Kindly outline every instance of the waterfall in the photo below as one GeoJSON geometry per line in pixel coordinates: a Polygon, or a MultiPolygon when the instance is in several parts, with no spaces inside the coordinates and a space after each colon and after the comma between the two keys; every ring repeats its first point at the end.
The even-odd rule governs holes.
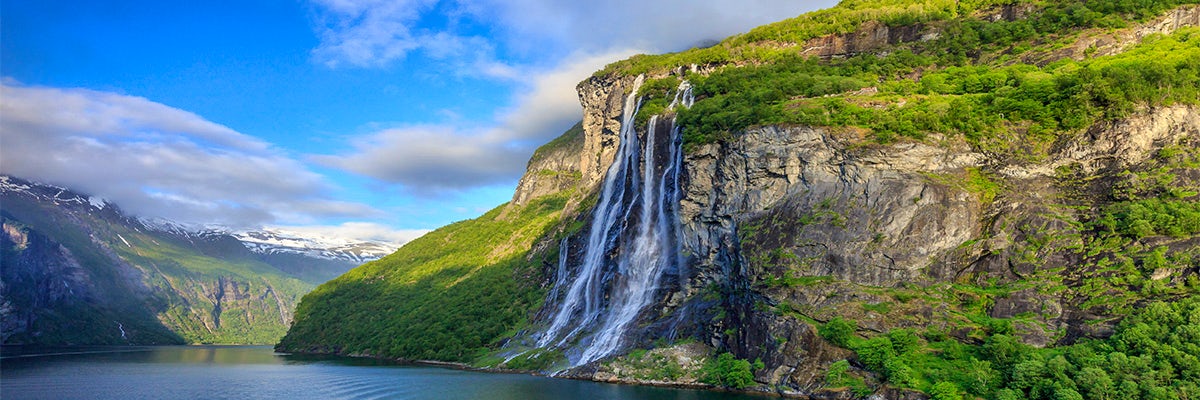
{"type": "MultiPolygon", "coordinates": [[[[660,116],[652,116],[647,126],[644,140],[639,139],[634,120],[640,105],[637,94],[644,78],[639,76],[624,104],[617,156],[607,170],[593,214],[582,256],[571,271],[575,279],[567,281],[569,251],[560,251],[558,275],[549,301],[554,301],[564,285],[569,285],[548,327],[537,339],[537,347],[578,347],[582,352],[570,362],[575,366],[585,364],[612,354],[624,345],[623,341],[640,314],[657,299],[661,276],[679,264],[678,243],[678,179],[682,157],[680,132],[671,113],[667,132],[658,129],[660,116]]],[[[668,109],[691,106],[693,99],[690,85],[685,81],[679,87],[668,109]]]]}

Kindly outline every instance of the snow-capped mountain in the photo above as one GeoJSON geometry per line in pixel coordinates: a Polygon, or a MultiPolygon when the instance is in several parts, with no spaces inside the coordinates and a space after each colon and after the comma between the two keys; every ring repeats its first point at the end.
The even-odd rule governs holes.
{"type": "Polygon", "coordinates": [[[0,342],[7,344],[104,344],[275,343],[286,329],[299,298],[313,287],[358,264],[299,256],[268,256],[252,252],[232,235],[164,221],[147,222],[123,213],[117,204],[66,188],[0,175],[0,315],[0,342]]]}
{"type": "Polygon", "coordinates": [[[122,213],[117,206],[99,197],[91,196],[53,185],[29,181],[0,174],[0,193],[25,197],[43,204],[50,204],[88,214],[121,221],[137,231],[149,231],[167,234],[207,250],[210,255],[232,257],[234,248],[228,247],[235,241],[260,260],[318,283],[334,277],[357,265],[378,259],[393,252],[400,247],[399,243],[341,236],[327,232],[268,227],[259,229],[237,229],[211,224],[191,224],[159,218],[130,217],[122,213]],[[214,247],[216,243],[227,247],[214,247]]]}
{"type": "Polygon", "coordinates": [[[275,228],[267,228],[260,230],[236,232],[231,233],[249,249],[259,254],[276,254],[287,253],[331,260],[341,260],[361,263],[378,259],[395,251],[400,246],[396,244],[377,241],[360,240],[318,235],[275,228]]]}
{"type": "Polygon", "coordinates": [[[26,196],[32,199],[47,203],[61,206],[82,207],[90,207],[97,211],[101,211],[112,205],[104,199],[97,197],[89,196],[74,192],[69,189],[58,186],[27,181],[5,175],[0,175],[0,192],[26,196]]]}
{"type": "Polygon", "coordinates": [[[254,230],[240,230],[214,225],[204,225],[188,224],[156,218],[144,218],[139,221],[148,228],[186,238],[210,240],[215,237],[228,235],[236,239],[252,252],[264,255],[276,255],[289,254],[332,261],[349,262],[355,265],[378,259],[396,250],[400,245],[381,241],[366,240],[294,231],[278,228],[265,228],[254,230]]]}

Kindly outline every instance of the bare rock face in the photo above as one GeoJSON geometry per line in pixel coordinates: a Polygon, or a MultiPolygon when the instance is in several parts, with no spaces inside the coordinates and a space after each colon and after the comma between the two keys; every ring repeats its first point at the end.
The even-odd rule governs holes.
{"type": "Polygon", "coordinates": [[[818,56],[824,58],[836,58],[852,56],[859,53],[873,51],[889,45],[906,42],[930,40],[938,37],[939,33],[936,29],[931,29],[921,24],[892,27],[877,21],[870,21],[865,23],[854,32],[845,34],[829,35],[811,39],[804,44],[801,54],[808,56],[818,56]]]}
{"type": "Polygon", "coordinates": [[[593,187],[604,179],[604,173],[615,157],[618,149],[624,101],[636,78],[632,77],[599,77],[593,76],[579,84],[577,88],[580,100],[584,110],[582,124],[585,135],[579,163],[584,187],[593,187]]]}
{"type": "Polygon", "coordinates": [[[94,287],[90,286],[89,278],[77,259],[68,249],[39,233],[6,221],[0,232],[0,244],[6,253],[0,285],[0,339],[6,344],[11,336],[29,332],[35,328],[39,311],[67,305],[72,305],[94,301],[94,287]],[[27,293],[13,293],[19,289],[27,293]]]}
{"type": "MultiPolygon", "coordinates": [[[[1054,168],[1074,164],[1080,164],[1088,174],[1107,169],[1125,168],[1147,161],[1159,148],[1176,143],[1189,136],[1194,136],[1200,123],[1200,111],[1190,107],[1165,107],[1118,121],[1093,127],[1083,136],[1068,142],[1058,151],[1059,156],[1047,165],[1054,168]]],[[[1045,175],[1050,176],[1047,171],[1043,168],[1036,170],[1045,175]]]]}
{"type": "Polygon", "coordinates": [[[771,242],[758,245],[786,249],[806,264],[803,275],[830,276],[865,285],[889,285],[916,279],[931,260],[979,234],[980,201],[974,195],[941,182],[936,174],[960,174],[983,163],[983,156],[963,148],[946,148],[910,142],[885,148],[850,148],[823,129],[766,127],[753,129],[732,142],[702,146],[686,158],[687,171],[680,211],[685,234],[683,247],[695,257],[697,268],[706,269],[721,263],[720,255],[739,252],[739,232],[751,231],[771,242]]]}
{"type": "Polygon", "coordinates": [[[538,149],[529,161],[526,174],[521,177],[511,203],[519,206],[527,204],[531,200],[575,187],[579,184],[582,176],[580,165],[582,161],[582,151],[585,137],[583,133],[582,122],[573,127],[561,137],[538,149]]]}
{"type": "MultiPolygon", "coordinates": [[[[685,156],[679,213],[686,270],[656,311],[659,316],[640,340],[669,335],[697,335],[713,347],[728,349],[744,359],[762,358],[767,366],[757,380],[813,394],[824,378],[817,372],[849,354],[819,339],[811,322],[851,314],[863,330],[884,332],[897,327],[938,325],[947,311],[938,305],[902,306],[903,320],[892,319],[887,312],[845,311],[892,300],[862,288],[938,287],[953,282],[1012,282],[1043,271],[1067,271],[1083,262],[1076,251],[1082,235],[1069,212],[1059,205],[1071,190],[1056,177],[1066,167],[1086,175],[1108,177],[1146,163],[1164,146],[1200,142],[1200,111],[1191,107],[1168,107],[1148,111],[1123,120],[1101,124],[1056,144],[1046,160],[1030,161],[977,153],[961,141],[943,138],[886,145],[865,145],[848,135],[823,128],[768,126],[750,129],[727,141],[696,146],[685,156]],[[723,288],[721,300],[711,299],[713,287],[723,288]],[[730,315],[714,319],[715,309],[723,309],[730,315]]],[[[1014,323],[1014,334],[1029,345],[1046,346],[1062,339],[1061,332],[1102,337],[1109,327],[1085,322],[1096,319],[1067,299],[1046,291],[1027,289],[992,300],[987,309],[993,317],[1034,316],[1014,323]]],[[[616,143],[592,137],[587,142],[616,147],[616,143]]],[[[971,331],[950,332],[970,341],[971,331]]]]}

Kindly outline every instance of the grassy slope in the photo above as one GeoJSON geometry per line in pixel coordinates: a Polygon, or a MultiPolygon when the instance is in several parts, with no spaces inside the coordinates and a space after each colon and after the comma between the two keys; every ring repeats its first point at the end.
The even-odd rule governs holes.
{"type": "Polygon", "coordinates": [[[548,249],[538,254],[529,254],[532,244],[558,222],[569,193],[560,193],[538,199],[523,207],[503,205],[476,219],[458,222],[439,229],[407,244],[391,255],[356,268],[306,295],[297,310],[296,322],[277,348],[286,351],[361,354],[415,360],[474,361],[496,346],[498,340],[512,335],[526,320],[529,313],[541,304],[546,292],[539,287],[543,263],[551,263],[558,250],[548,249]]]}

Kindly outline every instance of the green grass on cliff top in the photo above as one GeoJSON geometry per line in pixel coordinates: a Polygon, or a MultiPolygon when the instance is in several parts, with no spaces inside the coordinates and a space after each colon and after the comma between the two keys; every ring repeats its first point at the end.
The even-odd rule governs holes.
{"type": "MultiPolygon", "coordinates": [[[[873,21],[892,27],[926,23],[942,23],[953,20],[962,21],[971,20],[976,14],[1008,5],[1031,7],[1036,10],[1029,22],[1038,33],[1070,27],[1088,27],[1095,26],[1109,28],[1126,26],[1129,21],[1143,20],[1160,14],[1171,7],[1195,2],[1188,0],[1104,0],[1084,2],[1060,0],[844,0],[835,6],[755,28],[746,33],[730,37],[712,46],[659,55],[638,55],[611,64],[596,72],[596,76],[617,75],[660,74],[680,66],[698,65],[753,64],[772,63],[785,56],[797,53],[807,40],[828,35],[853,33],[865,23],[873,21]]],[[[970,38],[954,37],[956,41],[970,38]]]]}
{"type": "MultiPolygon", "coordinates": [[[[1200,40],[1195,28],[1181,30],[1167,37],[1152,35],[1131,50],[1111,56],[1092,58],[1095,48],[1080,50],[1088,55],[1079,62],[1066,57],[1082,35],[1104,35],[1136,24],[1183,4],[1196,4],[1196,0],[1087,1],[942,1],[906,2],[878,0],[874,1],[845,1],[835,7],[755,29],[712,47],[656,56],[637,56],[608,66],[596,75],[664,74],[676,67],[698,64],[716,68],[706,75],[684,72],[694,85],[697,101],[693,108],[679,112],[687,146],[723,141],[757,125],[800,125],[844,127],[870,141],[886,144],[896,140],[924,140],[930,134],[964,138],[984,151],[1018,154],[1036,160],[1060,134],[1074,132],[1100,121],[1124,117],[1144,107],[1200,103],[1200,40]],[[939,36],[929,40],[896,44],[846,58],[823,59],[801,55],[803,41],[822,35],[851,32],[872,20],[892,26],[926,23],[937,26],[939,36]],[[985,16],[997,13],[999,5],[1018,4],[1028,10],[1026,19],[993,21],[985,16]]],[[[644,87],[653,87],[675,77],[649,79],[644,87]]],[[[658,93],[648,93],[650,106],[658,93]]]]}

